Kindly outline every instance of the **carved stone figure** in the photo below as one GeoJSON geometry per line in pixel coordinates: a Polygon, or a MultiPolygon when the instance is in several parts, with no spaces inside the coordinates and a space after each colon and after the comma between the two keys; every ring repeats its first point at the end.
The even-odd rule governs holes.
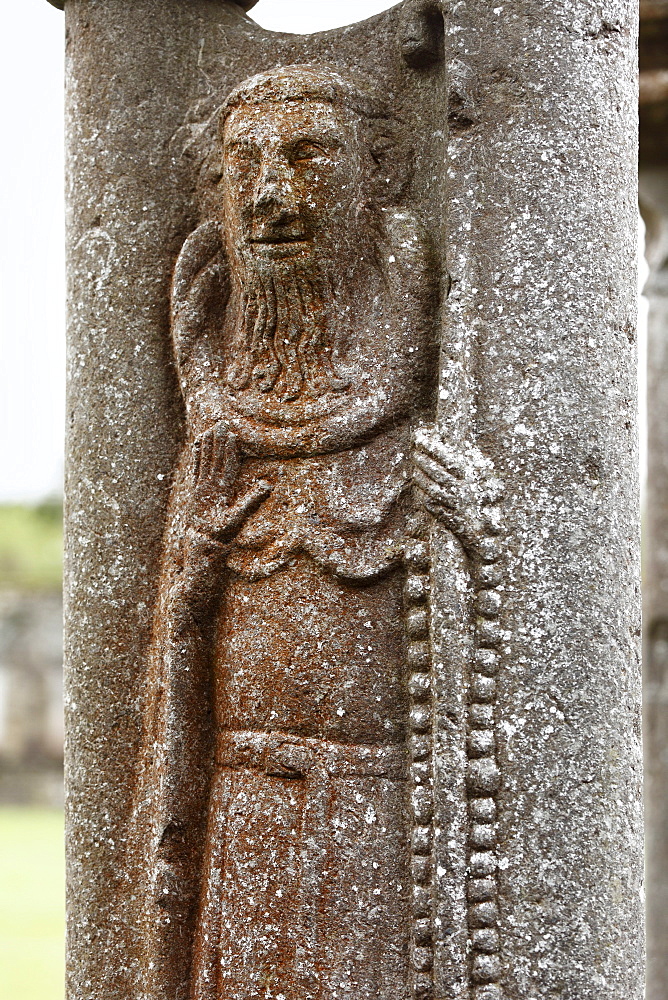
{"type": "MultiPolygon", "coordinates": [[[[413,663],[424,702],[430,684],[426,591],[405,595],[407,559],[424,570],[428,555],[412,493],[412,426],[431,414],[435,363],[433,325],[437,298],[426,235],[401,202],[410,179],[410,157],[400,125],[377,96],[334,71],[299,64],[254,77],[234,91],[217,115],[219,186],[205,193],[212,214],[190,237],[179,256],[173,286],[172,329],[189,433],[173,494],[153,652],[147,750],[151,761],[142,778],[140,799],[152,820],[151,864],[158,945],[175,993],[198,1000],[262,997],[409,997],[412,939],[416,993],[430,994],[430,807],[408,793],[409,736],[429,786],[428,705],[419,707],[411,729],[406,614],[412,608],[413,663]],[[425,898],[413,904],[415,871],[425,898]]],[[[444,447],[425,437],[418,460],[422,487],[445,509],[465,509],[452,498],[457,479],[444,447]]]]}

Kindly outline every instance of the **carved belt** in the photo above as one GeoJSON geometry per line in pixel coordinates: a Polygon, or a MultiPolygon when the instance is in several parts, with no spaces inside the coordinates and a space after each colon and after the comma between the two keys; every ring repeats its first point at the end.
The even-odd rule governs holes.
{"type": "Polygon", "coordinates": [[[393,780],[405,780],[407,775],[407,750],[401,745],[345,744],[321,739],[297,736],[279,732],[225,731],[218,734],[215,763],[218,768],[247,768],[261,770],[272,776],[298,779],[312,772],[324,772],[332,776],[381,777],[393,780]]]}

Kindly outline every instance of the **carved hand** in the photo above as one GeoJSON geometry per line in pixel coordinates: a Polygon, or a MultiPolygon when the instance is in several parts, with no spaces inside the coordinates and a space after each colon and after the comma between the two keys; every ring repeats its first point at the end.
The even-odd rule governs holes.
{"type": "Polygon", "coordinates": [[[457,451],[444,441],[436,428],[421,428],[416,432],[414,444],[414,482],[417,498],[423,507],[456,535],[467,553],[474,558],[480,557],[487,538],[501,533],[500,510],[494,506],[502,497],[503,485],[495,476],[491,461],[475,448],[457,451]]]}
{"type": "Polygon", "coordinates": [[[247,518],[271,492],[271,485],[261,480],[250,490],[232,503],[234,487],[240,464],[239,450],[237,440],[220,422],[200,435],[195,442],[193,452],[193,482],[188,515],[189,528],[199,534],[223,542],[231,540],[247,518]]]}

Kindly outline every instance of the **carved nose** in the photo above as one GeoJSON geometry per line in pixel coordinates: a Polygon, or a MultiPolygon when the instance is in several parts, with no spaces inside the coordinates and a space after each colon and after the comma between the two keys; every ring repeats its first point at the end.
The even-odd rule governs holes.
{"type": "Polygon", "coordinates": [[[266,209],[279,208],[285,210],[289,210],[293,194],[292,186],[287,178],[274,169],[264,171],[258,182],[255,199],[255,209],[266,209]]]}

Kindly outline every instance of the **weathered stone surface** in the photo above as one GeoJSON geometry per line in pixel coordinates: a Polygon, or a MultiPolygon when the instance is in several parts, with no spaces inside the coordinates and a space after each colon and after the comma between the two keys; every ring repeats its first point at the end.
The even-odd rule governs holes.
{"type": "MultiPolygon", "coordinates": [[[[230,2],[235,3],[245,11],[248,11],[254,7],[259,0],[230,0],[230,2]]],[[[65,0],[48,0],[49,3],[61,10],[64,10],[65,4],[65,0]]]]}
{"type": "Polygon", "coordinates": [[[503,505],[508,551],[500,624],[502,661],[498,677],[497,740],[502,783],[499,798],[499,927],[507,993],[513,997],[642,995],[641,839],[637,549],[638,519],[635,477],[635,387],[634,196],[635,146],[630,125],[635,113],[632,5],[544,4],[494,8],[468,3],[451,28],[449,177],[449,260],[454,282],[450,311],[464,342],[474,328],[477,442],[493,460],[507,490],[503,505]],[[620,887],[630,889],[620,921],[620,887]]]}
{"type": "MultiPolygon", "coordinates": [[[[587,2],[492,8],[477,0],[441,18],[438,4],[406,3],[367,23],[306,38],[264,32],[231,4],[172,0],[68,0],[70,355],[68,514],[68,772],[71,998],[246,996],[265,972],[286,996],[520,997],[639,998],[642,991],[641,848],[635,382],[634,10],[631,3],[609,0],[595,14],[587,2]],[[254,73],[306,63],[340,76],[318,117],[345,106],[351,146],[366,111],[352,93],[380,94],[407,141],[392,149],[392,131],[333,201],[329,218],[367,192],[347,234],[370,212],[360,264],[345,239],[331,262],[358,283],[346,330],[359,349],[357,380],[328,359],[323,329],[308,363],[270,369],[234,317],[249,314],[265,340],[281,328],[288,298],[280,290],[267,335],[265,278],[225,282],[225,266],[244,234],[214,224],[222,212],[230,220],[249,165],[231,182],[216,116],[231,92],[254,73]],[[262,911],[247,928],[249,872],[275,876],[277,899],[260,880],[262,911]],[[235,332],[247,366],[233,373],[210,344],[235,332]],[[331,402],[311,425],[296,415],[306,393],[331,402]],[[440,332],[441,371],[425,347],[427,313],[440,332]],[[381,176],[389,149],[387,196],[369,192],[369,169],[381,176]],[[341,835],[337,869],[323,866],[321,853],[341,835]],[[219,854],[228,835],[227,883],[218,886],[219,854]],[[156,888],[175,904],[156,922],[156,888]],[[384,288],[373,295],[374,239],[384,288]],[[226,987],[207,986],[221,956],[226,987]],[[335,524],[315,496],[340,505],[335,524]],[[281,536],[270,565],[269,528],[281,536]],[[244,506],[257,532],[239,527],[244,506]],[[243,458],[232,497],[236,447],[243,458]],[[364,903],[353,920],[354,884],[364,903]],[[394,488],[411,475],[416,493],[394,488]],[[363,409],[378,390],[381,409],[363,409]],[[213,656],[212,680],[200,657],[213,656]]],[[[285,117],[236,118],[240,146],[276,149],[285,117]]],[[[286,198],[285,176],[276,176],[273,205],[286,198]]]]}

